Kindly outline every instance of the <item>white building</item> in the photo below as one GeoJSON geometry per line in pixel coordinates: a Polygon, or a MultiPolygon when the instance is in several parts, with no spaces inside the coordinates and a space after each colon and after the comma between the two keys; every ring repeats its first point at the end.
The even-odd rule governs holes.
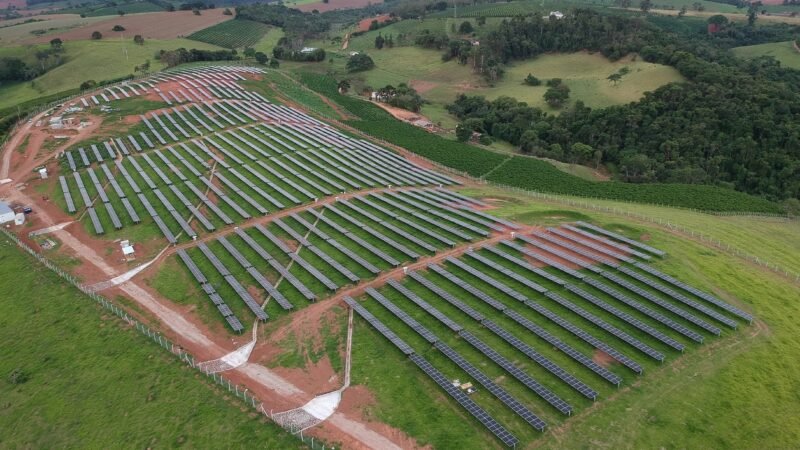
{"type": "Polygon", "coordinates": [[[558,11],[551,11],[548,17],[553,17],[556,19],[561,19],[565,16],[564,15],[562,12],[558,11]]]}
{"type": "Polygon", "coordinates": [[[0,224],[15,221],[15,214],[13,210],[4,202],[0,202],[0,224]]]}

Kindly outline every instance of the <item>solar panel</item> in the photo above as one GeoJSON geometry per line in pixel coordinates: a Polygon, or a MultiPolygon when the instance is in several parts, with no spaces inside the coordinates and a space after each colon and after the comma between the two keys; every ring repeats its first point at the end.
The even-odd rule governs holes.
{"type": "Polygon", "coordinates": [[[499,386],[481,371],[465,359],[454,350],[442,342],[437,342],[434,346],[469,375],[479,383],[516,414],[535,429],[543,431],[546,426],[545,422],[538,417],[515,398],[499,386]]]}
{"type": "MultiPolygon", "coordinates": [[[[505,284],[454,258],[448,256],[447,261],[457,266],[511,297],[523,303],[562,328],[593,346],[602,350],[624,365],[638,373],[642,372],[642,367],[630,358],[603,342],[536,302],[529,299],[524,295],[514,290],[505,284]]],[[[655,351],[612,326],[565,300],[550,292],[544,294],[551,298],[556,297],[559,303],[575,312],[596,325],[640,349],[644,348],[653,352],[655,351]]],[[[659,355],[662,360],[663,355],[659,355]]]]}
{"type": "Polygon", "coordinates": [[[475,320],[479,322],[484,320],[484,316],[469,306],[457,299],[451,294],[418,273],[414,271],[408,271],[407,275],[424,286],[431,291],[475,320]]]}
{"type": "Polygon", "coordinates": [[[188,268],[189,268],[190,272],[199,283],[204,284],[209,282],[202,272],[196,265],[184,249],[179,249],[176,253],[188,268]]]}
{"type": "Polygon", "coordinates": [[[443,313],[431,305],[411,291],[395,280],[388,280],[388,284],[418,306],[436,318],[450,329],[456,332],[460,331],[464,328],[453,321],[443,313]]]}
{"type": "Polygon", "coordinates": [[[251,249],[261,256],[264,261],[274,259],[266,250],[251,237],[245,232],[240,228],[235,229],[235,233],[246,242],[251,249]]]}
{"type": "Polygon", "coordinates": [[[717,312],[706,306],[694,301],[638,272],[627,267],[619,267],[619,271],[674,299],[734,329],[739,325],[736,321],[731,319],[724,315],[717,312]]]}
{"type": "Polygon", "coordinates": [[[716,335],[720,335],[721,331],[719,328],[706,322],[690,313],[667,302],[645,290],[609,272],[604,271],[601,275],[605,278],[651,302],[656,304],[667,310],[700,327],[716,335]]]}
{"type": "Polygon", "coordinates": [[[484,410],[473,401],[459,388],[452,385],[449,380],[422,357],[416,354],[413,354],[408,357],[444,390],[460,404],[475,418],[507,446],[513,447],[520,441],[496,421],[484,410]]]}
{"type": "Polygon", "coordinates": [[[220,261],[209,247],[205,243],[201,242],[196,246],[212,264],[216,269],[222,276],[227,276],[231,275],[231,274],[227,267],[220,261]]]}
{"type": "Polygon", "coordinates": [[[345,296],[344,300],[351,308],[371,325],[405,354],[410,355],[414,353],[414,350],[404,341],[355,300],[349,296],[345,296]]]}
{"type": "Polygon", "coordinates": [[[650,357],[658,361],[664,361],[664,354],[656,350],[625,332],[601,319],[595,315],[589,312],[551,291],[544,294],[549,298],[555,302],[603,330],[623,341],[650,357]]]}
{"type": "Polygon", "coordinates": [[[93,207],[87,207],[87,212],[88,212],[96,234],[100,235],[104,234],[104,230],[100,222],[98,215],[93,207]]]}
{"type": "Polygon", "coordinates": [[[598,394],[596,391],[557,365],[503,328],[490,320],[486,319],[481,322],[483,326],[525,355],[542,367],[559,378],[582,395],[590,399],[595,400],[598,394]]]}
{"type": "MultiPolygon", "coordinates": [[[[598,273],[603,270],[593,264],[562,250],[558,247],[546,244],[522,235],[516,236],[526,243],[553,255],[557,256],[561,259],[568,261],[585,269],[598,273]]],[[[545,241],[553,243],[563,248],[566,248],[574,252],[588,257],[585,251],[569,244],[561,243],[547,235],[538,235],[537,233],[536,237],[545,241]]]]}
{"type": "Polygon", "coordinates": [[[310,251],[319,257],[329,265],[339,272],[344,276],[350,281],[354,283],[360,281],[360,278],[344,266],[322,250],[312,245],[305,247],[310,251]]]}
{"type": "Polygon", "coordinates": [[[178,242],[174,235],[159,216],[157,215],[151,217],[153,220],[164,235],[170,244],[174,244],[178,242]]]}
{"type": "Polygon", "coordinates": [[[128,198],[122,198],[121,200],[130,218],[133,222],[137,224],[141,222],[141,220],[138,214],[131,203],[128,198]]]}
{"type": "Polygon", "coordinates": [[[234,290],[254,314],[258,320],[265,321],[268,319],[268,315],[262,310],[260,306],[234,276],[231,275],[223,276],[226,281],[234,290]]]}
{"type": "Polygon", "coordinates": [[[520,246],[510,241],[502,240],[501,244],[516,250],[540,262],[553,267],[561,271],[578,279],[583,279],[585,275],[570,268],[569,268],[558,262],[541,254],[520,246]]]}
{"type": "Polygon", "coordinates": [[[220,236],[217,240],[226,250],[230,255],[234,257],[241,266],[246,269],[253,267],[251,263],[237,250],[224,236],[220,236]]]}
{"type": "Polygon", "coordinates": [[[364,231],[404,254],[413,259],[417,259],[421,256],[416,252],[412,250],[368,226],[358,221],[342,211],[330,205],[326,205],[325,208],[336,214],[355,225],[360,227],[364,231]]]}
{"type": "Polygon", "coordinates": [[[629,262],[629,263],[635,261],[626,255],[623,254],[599,245],[587,239],[570,234],[560,229],[551,227],[546,229],[551,233],[555,234],[570,241],[577,243],[585,247],[590,248],[593,252],[605,255],[620,261],[629,262]]]}
{"type": "Polygon", "coordinates": [[[649,265],[642,263],[636,263],[635,266],[677,287],[717,306],[725,310],[734,314],[739,317],[748,321],[748,322],[752,322],[753,316],[711,295],[682,282],[672,277],[661,272],[649,265]]]}
{"type": "Polygon", "coordinates": [[[115,229],[117,229],[118,230],[122,228],[122,224],[115,211],[111,203],[105,203],[104,205],[115,229]]]}
{"type": "Polygon", "coordinates": [[[71,196],[68,185],[66,179],[63,175],[59,176],[59,180],[63,195],[67,204],[67,208],[69,213],[77,212],[71,196]]]}
{"type": "Polygon", "coordinates": [[[640,330],[644,332],[675,349],[681,351],[685,349],[684,345],[656,329],[632,316],[583,290],[576,286],[567,284],[566,289],[584,299],[640,330]]]}
{"type": "Polygon", "coordinates": [[[246,270],[267,292],[284,310],[289,310],[293,308],[293,306],[264,276],[254,267],[248,267],[246,270]]]}
{"type": "Polygon", "coordinates": [[[618,234],[582,221],[575,222],[579,227],[586,228],[630,245],[658,256],[665,256],[666,253],[647,245],[618,234]]]}
{"type": "Polygon", "coordinates": [[[594,234],[568,224],[564,224],[562,227],[578,234],[592,241],[595,241],[614,248],[622,252],[647,260],[651,259],[650,255],[645,254],[629,247],[594,234]]]}
{"type": "Polygon", "coordinates": [[[463,329],[459,334],[463,339],[487,357],[528,388],[557,409],[564,414],[570,415],[572,410],[571,406],[548,389],[535,380],[489,346],[467,331],[463,329]]]}
{"type": "Polygon", "coordinates": [[[539,268],[532,266],[527,262],[502,251],[492,246],[485,246],[484,249],[498,256],[503,258],[512,263],[554,283],[562,286],[566,284],[566,282],[554,275],[539,268]]]}

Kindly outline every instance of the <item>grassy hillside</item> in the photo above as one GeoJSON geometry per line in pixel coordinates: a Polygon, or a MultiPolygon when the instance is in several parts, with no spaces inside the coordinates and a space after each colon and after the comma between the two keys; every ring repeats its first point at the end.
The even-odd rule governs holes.
{"type": "MultiPolygon", "coordinates": [[[[182,39],[168,40],[146,40],[145,45],[134,45],[132,40],[121,41],[108,39],[97,41],[74,41],[65,43],[67,61],[60,66],[29,82],[0,86],[0,109],[37,98],[76,88],[83,82],[89,80],[101,81],[132,74],[135,66],[142,64],[147,60],[151,60],[151,70],[160,70],[163,66],[153,58],[157,51],[175,49],[182,47],[190,48],[215,49],[219,47],[204,43],[182,39]]],[[[20,47],[0,48],[0,56],[19,53],[20,47]]],[[[28,46],[23,51],[33,51],[28,46]]]]}
{"type": "MultiPolygon", "coordinates": [[[[791,446],[798,438],[798,417],[790,412],[800,407],[792,372],[800,369],[794,355],[800,343],[800,326],[793,318],[800,310],[794,299],[800,294],[800,287],[740,260],[671,233],[661,226],[639,224],[612,215],[543,203],[493,188],[469,190],[470,195],[493,198],[502,206],[491,213],[532,224],[550,224],[568,220],[588,220],[610,228],[621,229],[630,237],[647,237],[648,243],[669,252],[667,257],[654,263],[660,270],[754,312],[758,322],[707,340],[702,346],[690,346],[683,355],[672,352],[664,364],[649,364],[643,375],[635,379],[629,375],[622,389],[601,386],[601,397],[596,403],[577,403],[579,409],[570,419],[558,415],[533,401],[536,413],[547,419],[550,426],[548,433],[529,436],[523,426],[517,427],[511,419],[506,420],[513,432],[531,439],[526,444],[546,448],[581,448],[587,445],[614,448],[742,448],[791,446]]],[[[452,402],[445,401],[412,364],[370,327],[358,320],[354,342],[353,383],[367,385],[374,393],[378,402],[370,411],[389,423],[413,434],[420,443],[438,447],[453,444],[461,448],[485,448],[490,445],[480,427],[470,427],[452,402]],[[399,399],[414,395],[426,407],[411,407],[399,399]]],[[[363,304],[451,377],[458,374],[437,351],[431,349],[373,301],[368,300],[363,304]]],[[[448,331],[421,315],[413,315],[468,358],[468,347],[458,340],[450,340],[448,331]]],[[[713,226],[725,223],[725,219],[672,210],[713,226]]],[[[504,414],[503,407],[495,408],[485,392],[474,397],[497,415],[504,414]]],[[[464,325],[468,319],[453,308],[444,311],[464,325]]],[[[796,240],[797,229],[792,236],[774,238],[775,246],[796,240]]],[[[513,381],[500,376],[497,381],[510,390],[515,389],[513,381]]],[[[761,220],[749,219],[753,230],[761,220]]],[[[496,342],[494,348],[503,350],[503,342],[496,342]]],[[[491,374],[491,366],[480,367],[491,374]]],[[[435,306],[445,308],[443,301],[435,306]]]]}
{"type": "Polygon", "coordinates": [[[276,426],[242,410],[242,406],[220,392],[160,348],[98,307],[81,293],[3,239],[0,243],[0,287],[7,295],[0,296],[0,392],[0,448],[71,448],[172,447],[185,446],[200,448],[252,446],[254,442],[269,448],[298,448],[300,443],[276,426]],[[29,377],[26,382],[14,385],[8,379],[14,369],[20,369],[29,377]]]}
{"type": "Polygon", "coordinates": [[[794,69],[800,69],[800,54],[794,49],[791,41],[786,42],[770,43],[766,44],[738,47],[732,50],[736,56],[746,59],[750,59],[762,56],[772,56],[781,63],[781,66],[794,69]]]}
{"type": "Polygon", "coordinates": [[[583,101],[588,107],[599,108],[633,102],[641,98],[645,92],[652,91],[667,83],[683,81],[683,77],[672,67],[644,62],[633,55],[613,62],[599,54],[576,53],[572,54],[544,55],[532,60],[514,64],[508,67],[504,76],[495,86],[468,90],[469,94],[486,96],[489,100],[505,95],[546,110],[555,111],[547,105],[542,96],[548,88],[544,85],[535,87],[524,85],[521,81],[530,73],[542,80],[560,77],[570,89],[570,102],[583,101]],[[606,77],[626,67],[630,72],[615,86],[606,77]]]}

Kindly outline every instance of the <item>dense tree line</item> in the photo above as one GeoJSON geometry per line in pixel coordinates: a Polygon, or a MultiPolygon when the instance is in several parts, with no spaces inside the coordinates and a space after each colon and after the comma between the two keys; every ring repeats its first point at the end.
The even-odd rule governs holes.
{"type": "Polygon", "coordinates": [[[600,15],[591,11],[579,11],[556,23],[535,17],[508,21],[488,43],[504,61],[531,57],[543,51],[573,51],[588,47],[613,58],[637,51],[645,60],[675,66],[690,82],[665,85],[633,104],[593,110],[579,102],[557,117],[507,97],[502,97],[490,102],[481,97],[460,96],[448,109],[461,119],[461,137],[477,131],[518,145],[522,151],[566,161],[594,164],[605,163],[616,172],[619,179],[638,182],[714,183],[775,199],[800,198],[800,71],[781,68],[773,58],[759,58],[745,63],[731,56],[726,46],[743,41],[758,41],[770,36],[779,36],[786,30],[747,30],[747,26],[729,24],[716,36],[707,37],[682,35],[654,27],[644,20],[600,15]]]}
{"type": "Polygon", "coordinates": [[[236,6],[236,14],[238,18],[252,20],[282,28],[289,38],[299,37],[303,38],[312,36],[327,31],[330,27],[331,23],[324,15],[309,13],[305,13],[293,8],[288,8],[282,5],[276,5],[255,3],[255,4],[236,6]]]}
{"type": "Polygon", "coordinates": [[[422,106],[425,102],[424,100],[413,87],[409,86],[405,83],[401,83],[396,87],[389,85],[379,89],[376,93],[377,100],[388,104],[392,106],[408,110],[414,112],[419,112],[422,106]]]}
{"type": "Polygon", "coordinates": [[[235,50],[208,50],[179,48],[175,50],[160,50],[157,55],[158,59],[169,67],[174,67],[181,64],[193,62],[210,61],[222,61],[237,60],[241,58],[235,50]]]}

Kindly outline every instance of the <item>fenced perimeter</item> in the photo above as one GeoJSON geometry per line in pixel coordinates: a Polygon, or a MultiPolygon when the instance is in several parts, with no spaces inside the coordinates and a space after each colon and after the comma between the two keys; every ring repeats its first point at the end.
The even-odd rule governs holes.
{"type": "MultiPolygon", "coordinates": [[[[132,326],[143,335],[148,338],[192,368],[204,374],[218,385],[226,389],[233,394],[245,404],[269,418],[268,407],[260,400],[220,374],[207,372],[202,369],[195,357],[156,331],[129,315],[125,310],[106,298],[92,291],[89,286],[82,285],[78,279],[71,275],[18,239],[15,235],[4,229],[0,229],[5,236],[36,259],[45,266],[73,285],[99,305],[111,312],[132,326]]],[[[312,437],[304,436],[300,430],[296,429],[284,428],[311,448],[323,450],[335,447],[328,446],[312,437]]]]}

